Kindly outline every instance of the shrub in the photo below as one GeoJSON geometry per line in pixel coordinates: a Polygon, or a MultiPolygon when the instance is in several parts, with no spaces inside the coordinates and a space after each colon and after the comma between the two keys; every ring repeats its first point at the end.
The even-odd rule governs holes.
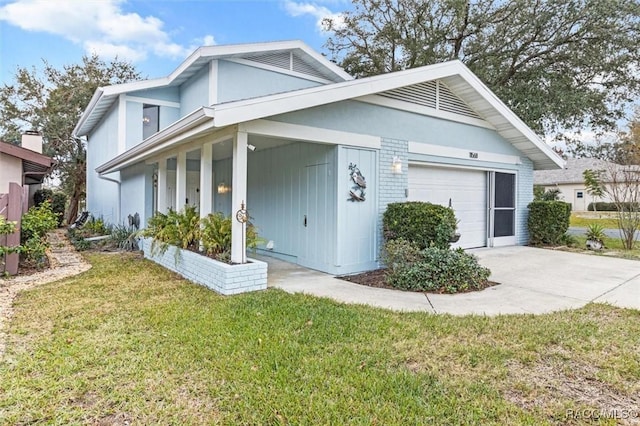
{"type": "Polygon", "coordinates": [[[112,228],[110,236],[109,241],[115,245],[118,249],[128,251],[135,251],[139,250],[137,237],[138,233],[136,229],[132,226],[121,225],[117,225],[112,228]]]}
{"type": "Polygon", "coordinates": [[[35,206],[29,209],[27,213],[22,216],[21,231],[21,246],[20,251],[23,263],[38,267],[42,266],[46,259],[45,255],[48,245],[46,239],[46,234],[57,227],[57,218],[51,209],[51,204],[49,200],[45,200],[39,206],[35,206]]]}
{"type": "Polygon", "coordinates": [[[22,259],[22,263],[31,266],[39,268],[46,264],[46,251],[49,245],[44,237],[41,238],[33,237],[21,244],[20,253],[22,259]]]}
{"type": "Polygon", "coordinates": [[[194,206],[187,205],[184,210],[180,212],[170,209],[167,214],[159,213],[149,219],[147,227],[141,233],[143,236],[153,238],[152,250],[159,248],[160,252],[164,253],[170,245],[176,246],[183,249],[188,249],[195,250],[199,247],[200,219],[197,210],[194,206]]]}
{"type": "Polygon", "coordinates": [[[36,207],[40,206],[43,202],[48,200],[51,201],[53,196],[53,191],[50,189],[40,189],[34,192],[34,204],[36,207]]]}
{"type": "Polygon", "coordinates": [[[574,236],[567,233],[562,236],[561,240],[561,244],[570,247],[576,247],[578,244],[578,239],[574,236]]]}
{"type": "Polygon", "coordinates": [[[98,236],[107,235],[111,234],[112,229],[110,225],[107,225],[104,221],[102,217],[98,218],[91,216],[87,222],[82,227],[83,233],[92,236],[98,236]]]}
{"type": "MultiPolygon", "coordinates": [[[[230,262],[231,246],[231,235],[232,219],[230,216],[226,217],[221,213],[211,213],[201,221],[201,239],[204,253],[220,261],[226,262],[230,262]]],[[[252,223],[247,223],[246,234],[246,244],[248,248],[255,249],[260,240],[255,227],[252,223]]]]}
{"type": "MultiPolygon", "coordinates": [[[[148,221],[146,228],[138,234],[153,239],[152,246],[152,251],[159,250],[160,253],[164,253],[170,245],[199,252],[201,242],[204,254],[223,262],[229,262],[231,251],[231,236],[232,220],[231,216],[225,216],[221,213],[212,213],[201,220],[195,207],[186,206],[184,212],[176,212],[171,210],[166,214],[158,213],[148,221]]],[[[257,233],[257,229],[249,222],[246,229],[246,247],[255,248],[260,240],[257,233]]]]}
{"type": "Polygon", "coordinates": [[[587,228],[586,236],[587,240],[597,241],[603,244],[605,236],[604,227],[597,223],[591,223],[587,228]]]}
{"type": "Polygon", "coordinates": [[[16,222],[12,221],[7,221],[4,216],[0,215],[0,235],[8,235],[14,233],[16,229],[16,222]]]}
{"type": "Polygon", "coordinates": [[[60,192],[54,192],[51,198],[51,202],[52,210],[56,215],[58,219],[58,226],[61,226],[64,220],[64,216],[66,207],[67,197],[64,193],[60,192]]]}
{"type": "Polygon", "coordinates": [[[91,247],[91,243],[85,240],[85,237],[82,231],[74,227],[74,229],[68,229],[68,237],[70,241],[73,245],[78,251],[82,251],[86,250],[91,247]]]}
{"type": "Polygon", "coordinates": [[[401,267],[409,263],[414,263],[422,260],[421,251],[416,244],[402,239],[397,239],[395,240],[391,240],[385,243],[382,253],[382,259],[388,269],[394,269],[398,267],[401,267]]]}
{"type": "Polygon", "coordinates": [[[206,254],[226,263],[230,260],[231,240],[231,233],[232,221],[230,217],[226,217],[221,213],[212,213],[202,220],[202,229],[201,227],[203,249],[206,254]]]}
{"type": "Polygon", "coordinates": [[[38,206],[31,207],[26,214],[23,214],[21,226],[21,241],[25,242],[33,238],[44,238],[47,232],[51,231],[57,227],[57,217],[52,211],[50,202],[47,199],[38,206]]]}
{"type": "Polygon", "coordinates": [[[555,201],[560,199],[561,190],[557,189],[551,189],[545,190],[544,186],[538,185],[534,185],[534,201],[555,201]]]}
{"type": "MultiPolygon", "coordinates": [[[[10,235],[16,231],[16,222],[11,221],[7,221],[4,216],[0,215],[0,236],[10,235]]],[[[2,262],[4,262],[4,255],[14,253],[20,251],[20,247],[12,247],[0,245],[0,272],[4,270],[4,265],[2,262]]]]}
{"type": "Polygon", "coordinates": [[[561,243],[564,235],[567,231],[569,227],[571,211],[571,204],[560,201],[534,201],[528,205],[529,211],[528,226],[531,245],[557,245],[561,243]]]}
{"type": "MultiPolygon", "coordinates": [[[[615,203],[603,202],[597,202],[595,203],[589,203],[588,207],[588,211],[594,211],[605,212],[609,211],[614,212],[619,211],[615,203]]],[[[621,203],[622,208],[626,211],[637,211],[639,207],[637,203],[633,203],[628,202],[624,203],[621,203]]]]}
{"type": "MultiPolygon", "coordinates": [[[[461,249],[452,250],[435,247],[424,248],[420,253],[420,259],[414,262],[398,262],[388,269],[386,279],[388,284],[396,288],[408,290],[454,293],[462,291],[476,290],[484,288],[488,285],[489,269],[480,266],[474,256],[465,252],[461,249]]],[[[405,245],[400,250],[404,250],[409,247],[405,245]]]]}
{"type": "Polygon", "coordinates": [[[450,245],[450,239],[454,235],[456,227],[456,220],[453,210],[450,208],[434,204],[422,202],[389,203],[383,217],[383,229],[385,240],[403,239],[416,244],[419,249],[433,246],[447,249],[450,245]]]}

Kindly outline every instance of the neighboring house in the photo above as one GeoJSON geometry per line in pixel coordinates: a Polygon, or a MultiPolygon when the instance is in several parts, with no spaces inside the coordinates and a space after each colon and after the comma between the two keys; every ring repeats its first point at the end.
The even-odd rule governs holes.
{"type": "MultiPolygon", "coordinates": [[[[609,170],[612,164],[602,160],[592,158],[571,158],[566,161],[566,165],[564,169],[554,170],[540,170],[534,172],[534,184],[542,186],[547,190],[552,189],[558,189],[560,192],[560,199],[572,204],[572,211],[587,211],[589,204],[593,202],[609,202],[611,201],[606,194],[599,198],[593,197],[587,192],[584,180],[583,174],[585,170],[609,170]]],[[[602,174],[607,177],[607,172],[602,174]]]]}
{"type": "MultiPolygon", "coordinates": [[[[216,210],[233,216],[245,203],[253,222],[268,243],[261,248],[265,253],[315,269],[339,275],[376,268],[382,238],[381,217],[388,203],[417,199],[452,206],[459,221],[460,245],[465,248],[527,243],[527,206],[533,196],[533,169],[560,169],[565,163],[459,61],[454,61],[357,80],[300,41],[200,47],[168,77],[99,88],[76,126],[75,135],[87,137],[87,207],[93,215],[115,223],[123,222],[130,214],[140,213],[142,225],[157,211],[182,208],[186,203],[198,206],[202,216],[216,210]]],[[[234,220],[232,235],[232,261],[241,262],[244,246],[242,226],[234,220]]]]}
{"type": "Polygon", "coordinates": [[[10,183],[16,183],[24,188],[28,186],[29,192],[29,198],[32,199],[34,191],[39,189],[45,177],[49,174],[54,163],[50,157],[42,154],[42,138],[37,132],[27,132],[22,138],[22,146],[18,146],[0,141],[0,194],[8,193],[10,183]]]}

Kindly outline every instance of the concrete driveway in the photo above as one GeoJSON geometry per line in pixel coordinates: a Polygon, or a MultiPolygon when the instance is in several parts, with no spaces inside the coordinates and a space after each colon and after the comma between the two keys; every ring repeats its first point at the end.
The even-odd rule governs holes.
{"type": "Polygon", "coordinates": [[[417,293],[367,287],[337,279],[329,275],[267,257],[259,257],[269,263],[269,285],[293,293],[299,292],[322,297],[328,297],[341,302],[361,304],[403,311],[422,311],[434,313],[447,313],[456,315],[477,314],[491,315],[521,313],[538,314],[581,307],[590,302],[600,302],[626,308],[640,309],[640,261],[525,247],[515,246],[511,247],[471,250],[478,257],[481,264],[492,269],[491,280],[501,284],[478,292],[449,295],[417,293]]]}

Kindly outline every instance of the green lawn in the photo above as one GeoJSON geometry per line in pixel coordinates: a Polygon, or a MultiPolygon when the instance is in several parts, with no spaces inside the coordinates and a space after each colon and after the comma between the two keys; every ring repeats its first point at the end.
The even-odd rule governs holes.
{"type": "Polygon", "coordinates": [[[133,256],[93,254],[88,258],[95,267],[83,275],[23,293],[16,303],[7,352],[0,362],[0,424],[360,424],[364,425],[423,424],[617,424],[605,415],[613,408],[635,410],[640,389],[640,312],[593,304],[581,310],[538,316],[463,317],[400,313],[352,305],[274,290],[225,298],[183,280],[157,266],[133,256]],[[591,418],[567,416],[568,410],[591,418]]]}
{"type": "Polygon", "coordinates": [[[606,218],[597,218],[581,217],[575,214],[571,214],[570,222],[570,226],[575,227],[581,227],[585,228],[594,223],[600,224],[603,228],[608,229],[618,229],[619,227],[617,219],[612,217],[606,218]]]}

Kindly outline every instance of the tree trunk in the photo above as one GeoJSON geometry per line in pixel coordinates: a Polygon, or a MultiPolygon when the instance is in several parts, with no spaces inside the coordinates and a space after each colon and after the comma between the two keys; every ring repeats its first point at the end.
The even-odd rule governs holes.
{"type": "Polygon", "coordinates": [[[76,171],[73,176],[74,183],[73,186],[73,190],[69,200],[69,205],[67,213],[67,224],[69,225],[76,221],[78,215],[80,202],[85,194],[86,172],[85,173],[86,167],[84,161],[78,161],[76,167],[76,171]]]}
{"type": "Polygon", "coordinates": [[[78,215],[78,210],[79,206],[80,198],[75,190],[70,199],[67,215],[66,221],[68,225],[74,223],[78,215]]]}

